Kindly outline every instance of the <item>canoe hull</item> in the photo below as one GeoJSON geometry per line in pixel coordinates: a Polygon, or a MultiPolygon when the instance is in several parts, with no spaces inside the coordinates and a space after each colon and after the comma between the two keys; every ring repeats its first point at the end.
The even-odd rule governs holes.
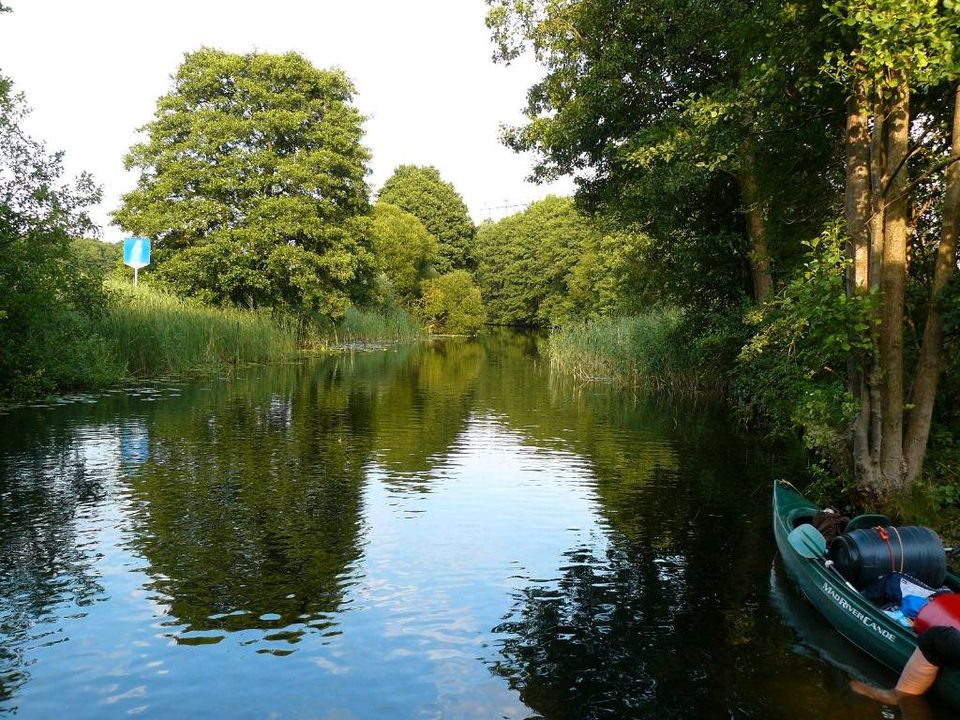
{"type": "MultiPolygon", "coordinates": [[[[799,555],[790,544],[788,536],[795,526],[813,516],[820,508],[807,500],[787,482],[775,482],[773,497],[773,521],[775,538],[786,570],[805,596],[836,630],[856,646],[898,674],[916,647],[916,634],[889,618],[885,613],[847,585],[837,571],[818,559],[808,559],[799,555]]],[[[937,695],[954,707],[960,709],[960,668],[948,668],[941,671],[935,688],[937,695]]]]}

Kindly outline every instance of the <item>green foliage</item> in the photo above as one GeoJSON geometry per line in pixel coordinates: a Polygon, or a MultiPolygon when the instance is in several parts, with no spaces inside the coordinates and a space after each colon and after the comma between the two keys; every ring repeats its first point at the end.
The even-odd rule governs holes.
{"type": "Polygon", "coordinates": [[[75,238],[70,243],[71,251],[85,272],[93,276],[104,276],[116,270],[121,266],[122,258],[122,243],[108,243],[90,238],[75,238]]]}
{"type": "Polygon", "coordinates": [[[555,316],[556,321],[561,323],[565,320],[595,319],[610,315],[636,313],[645,305],[642,288],[647,272],[643,261],[651,239],[647,234],[635,229],[610,230],[596,226],[594,231],[587,235],[585,245],[580,248],[574,264],[565,280],[567,300],[563,308],[565,315],[555,316]]]}
{"type": "Polygon", "coordinates": [[[373,262],[368,246],[368,190],[365,181],[368,152],[362,145],[362,116],[352,104],[354,86],[340,70],[318,70],[297,53],[236,55],[210,48],[187,54],[175,76],[173,89],[159,100],[154,120],[146,126],[147,140],[132,147],[125,160],[127,167],[141,170],[137,189],[127,194],[114,218],[124,229],[156,240],[151,270],[176,291],[208,303],[282,307],[298,312],[316,311],[336,318],[368,291],[373,262]]]}
{"type": "Polygon", "coordinates": [[[941,506],[953,506],[960,511],[960,440],[952,429],[940,425],[934,431],[930,441],[929,452],[929,459],[926,469],[927,478],[933,487],[932,491],[941,506]]]}
{"type": "Polygon", "coordinates": [[[858,402],[846,391],[845,378],[848,362],[865,369],[876,352],[872,329],[876,316],[875,297],[868,295],[847,296],[844,273],[849,262],[844,253],[844,239],[835,227],[808,245],[809,251],[807,262],[775,300],[747,317],[754,327],[754,335],[744,347],[738,360],[737,399],[743,416],[761,420],[779,432],[802,427],[806,444],[827,460],[832,470],[842,473],[849,471],[846,436],[858,409],[858,402]]]}
{"type": "Polygon", "coordinates": [[[300,343],[310,350],[327,350],[331,348],[350,348],[368,345],[380,345],[413,341],[424,337],[425,332],[406,309],[387,306],[363,309],[354,307],[348,308],[343,318],[331,326],[327,325],[310,325],[300,343]]]}
{"type": "Polygon", "coordinates": [[[98,332],[109,341],[117,363],[128,373],[137,377],[152,377],[218,371],[235,364],[277,361],[297,356],[297,324],[291,320],[277,317],[268,311],[205,306],[194,300],[184,299],[142,283],[138,287],[114,281],[107,284],[112,297],[108,310],[98,324],[98,332]]]}
{"type": "Polygon", "coordinates": [[[430,332],[438,333],[475,335],[483,328],[486,318],[480,289],[476,287],[469,273],[464,270],[456,270],[442,276],[424,281],[423,286],[422,314],[428,325],[430,332]]]}
{"type": "Polygon", "coordinates": [[[497,222],[481,224],[477,235],[478,279],[492,322],[511,325],[558,326],[574,319],[582,319],[629,310],[636,291],[639,252],[646,239],[643,235],[625,232],[605,233],[601,226],[578,212],[572,199],[551,196],[522,211],[497,222]]]}
{"type": "Polygon", "coordinates": [[[549,349],[551,361],[556,368],[587,381],[611,381],[623,386],[642,388],[647,391],[674,391],[689,392],[718,387],[721,383],[717,364],[701,352],[702,348],[691,342],[683,313],[675,308],[665,308],[634,316],[606,318],[566,326],[551,334],[549,349]]]}
{"type": "Polygon", "coordinates": [[[627,220],[644,222],[661,247],[695,238],[698,257],[714,264],[709,276],[686,269],[682,278],[713,296],[717,287],[740,283],[736,261],[747,259],[743,223],[736,215],[744,209],[738,183],[750,154],[760,190],[758,209],[768,223],[767,241],[777,270],[795,260],[795,240],[815,234],[831,214],[834,189],[828,167],[841,141],[842,115],[832,110],[843,101],[836,89],[821,82],[820,68],[830,37],[823,29],[821,0],[794,2],[731,0],[690,3],[671,0],[587,0],[571,3],[548,0],[489,0],[488,23],[501,60],[508,61],[529,49],[545,68],[544,78],[528,90],[527,124],[506,130],[505,141],[513,149],[536,153],[535,177],[546,180],[570,173],[578,178],[578,199],[627,220]]]}
{"type": "Polygon", "coordinates": [[[419,297],[421,281],[433,272],[433,266],[438,256],[438,243],[418,218],[387,202],[380,201],[375,204],[371,233],[373,250],[379,270],[386,276],[399,300],[409,306],[419,297]]]}
{"type": "MultiPolygon", "coordinates": [[[[802,427],[807,441],[841,471],[848,465],[850,419],[859,407],[844,389],[874,353],[873,297],[846,298],[838,240],[807,242],[838,217],[845,181],[844,144],[848,97],[864,98],[868,132],[888,148],[896,166],[887,200],[898,233],[901,201],[908,205],[909,243],[905,316],[886,316],[880,336],[891,340],[881,392],[885,425],[907,410],[906,437],[922,436],[928,406],[919,391],[917,413],[899,398],[899,381],[916,371],[943,217],[940,200],[950,154],[953,92],[960,70],[960,15],[955,0],[798,0],[709,0],[693,3],[671,0],[488,0],[488,21],[500,60],[510,61],[529,49],[544,69],[542,79],[529,89],[525,124],[506,130],[505,142],[516,150],[534,152],[538,178],[576,175],[579,203],[629,225],[640,224],[649,238],[637,254],[639,303],[676,303],[728,357],[728,348],[744,334],[729,323],[712,329],[709,323],[747,307],[744,298],[768,291],[758,283],[751,289],[746,270],[763,281],[757,260],[769,261],[771,279],[782,291],[770,307],[747,318],[755,336],[740,354],[738,392],[745,413],[782,429],[802,427]],[[894,98],[908,98],[912,122],[900,129],[894,98]],[[908,147],[893,147],[908,135],[908,147]]],[[[938,297],[946,325],[944,371],[934,419],[934,431],[952,426],[944,408],[960,397],[949,390],[957,366],[955,288],[938,297]]],[[[901,437],[885,440],[871,434],[884,477],[896,475],[901,437]]],[[[899,261],[883,269],[887,309],[900,307],[900,292],[889,271],[903,267],[899,261]]],[[[863,198],[856,188],[860,169],[851,162],[847,201],[852,212],[863,198]]],[[[874,194],[886,192],[876,177],[868,181],[874,194]]],[[[906,463],[908,476],[916,471],[916,459],[906,463]]]]}
{"type": "Polygon", "coordinates": [[[826,53],[826,71],[845,86],[849,86],[851,78],[856,77],[864,82],[869,99],[887,98],[901,83],[901,74],[908,75],[917,87],[936,85],[942,81],[956,78],[958,72],[957,35],[960,20],[954,3],[949,0],[942,4],[936,0],[833,0],[825,4],[831,20],[843,34],[851,35],[846,46],[826,53]]]}
{"type": "Polygon", "coordinates": [[[393,204],[418,218],[439,243],[439,253],[435,263],[438,273],[446,273],[452,270],[472,268],[475,264],[473,248],[475,229],[464,201],[452,184],[443,180],[435,167],[430,166],[400,165],[384,184],[378,195],[379,201],[393,204]]]}
{"type": "MultiPolygon", "coordinates": [[[[960,345],[957,341],[957,326],[950,323],[947,335],[938,395],[934,413],[934,421],[929,442],[927,456],[924,466],[924,485],[930,489],[939,508],[952,508],[956,516],[956,523],[960,527],[960,371],[960,345]]],[[[948,292],[947,299],[949,304],[951,296],[948,292]]]]}
{"type": "Polygon", "coordinates": [[[43,144],[28,137],[22,129],[27,111],[23,96],[9,94],[9,81],[3,80],[0,89],[0,400],[23,398],[52,392],[57,389],[101,384],[111,378],[116,369],[104,349],[103,340],[94,332],[94,324],[105,303],[98,279],[90,275],[71,252],[71,238],[95,230],[83,208],[97,201],[101,193],[87,174],[68,184],[62,178],[62,153],[48,154],[43,144]]]}

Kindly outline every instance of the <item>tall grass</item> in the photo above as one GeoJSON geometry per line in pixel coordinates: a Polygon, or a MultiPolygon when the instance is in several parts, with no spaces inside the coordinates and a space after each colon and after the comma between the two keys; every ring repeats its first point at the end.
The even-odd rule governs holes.
{"type": "Polygon", "coordinates": [[[283,359],[297,354],[297,329],[294,322],[276,317],[268,312],[202,306],[168,293],[145,286],[135,287],[111,280],[106,286],[113,298],[99,328],[99,334],[114,344],[117,357],[131,375],[142,377],[216,370],[234,364],[263,362],[283,359]]]}
{"type": "Polygon", "coordinates": [[[718,386],[719,378],[716,370],[700,360],[691,340],[684,331],[682,313],[675,309],[662,309],[631,317],[609,318],[567,326],[555,332],[549,340],[549,353],[552,365],[585,381],[605,381],[652,391],[694,392],[718,386]]]}
{"type": "Polygon", "coordinates": [[[331,327],[315,328],[309,332],[305,342],[305,346],[316,349],[373,344],[386,344],[416,340],[424,336],[424,331],[409,312],[400,308],[361,309],[352,307],[347,310],[343,319],[331,327]]]}

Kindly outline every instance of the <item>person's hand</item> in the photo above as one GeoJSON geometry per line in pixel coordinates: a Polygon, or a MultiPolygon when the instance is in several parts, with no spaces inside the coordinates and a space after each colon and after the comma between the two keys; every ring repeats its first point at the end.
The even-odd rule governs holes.
{"type": "Polygon", "coordinates": [[[864,696],[889,705],[897,705],[900,698],[898,693],[892,689],[883,689],[875,687],[859,681],[851,681],[850,686],[853,691],[864,696]]]}

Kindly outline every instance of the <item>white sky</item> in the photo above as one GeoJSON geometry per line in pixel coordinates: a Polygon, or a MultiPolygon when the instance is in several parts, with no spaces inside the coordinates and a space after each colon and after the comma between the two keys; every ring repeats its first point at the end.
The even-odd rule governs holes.
{"type": "Polygon", "coordinates": [[[484,22],[485,0],[170,0],[148,2],[133,0],[4,0],[14,11],[0,16],[0,73],[10,77],[34,109],[27,130],[54,150],[65,149],[67,172],[90,171],[104,188],[104,202],[92,212],[106,240],[119,240],[124,233],[107,223],[122,194],[135,185],[135,175],[124,171],[121,158],[136,139],[136,128],[151,120],[157,98],[169,90],[171,77],[186,52],[205,45],[235,52],[300,52],[318,67],[340,66],[358,86],[357,105],[367,117],[365,144],[372,150],[370,185],[376,190],[400,163],[435,165],[463,196],[476,222],[519,210],[491,207],[526,204],[549,193],[569,194],[574,186],[568,179],[548,187],[525,182],[532,162],[499,144],[499,124],[521,122],[526,88],[540,76],[531,61],[505,67],[491,62],[492,48],[484,22]]]}

